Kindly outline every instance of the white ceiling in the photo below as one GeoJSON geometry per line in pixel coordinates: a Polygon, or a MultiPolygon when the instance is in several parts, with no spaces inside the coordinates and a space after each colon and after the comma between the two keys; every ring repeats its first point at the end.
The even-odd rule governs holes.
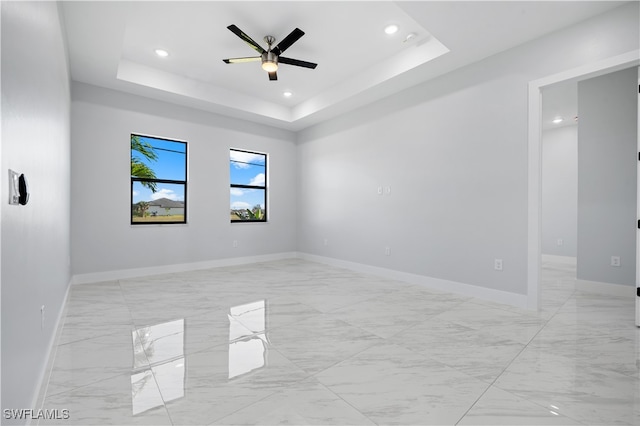
{"type": "Polygon", "coordinates": [[[68,42],[72,78],[78,81],[141,95],[291,130],[299,130],[439,75],[616,7],[625,2],[600,1],[535,2],[383,1],[296,1],[274,2],[267,1],[119,2],[68,1],[62,7],[68,42]],[[222,58],[253,56],[257,54],[226,27],[234,23],[259,44],[266,34],[282,39],[297,26],[307,33],[282,55],[319,64],[315,70],[280,64],[277,81],[270,81],[258,63],[224,64],[222,58]],[[397,23],[401,31],[391,36],[384,34],[384,26],[397,23]],[[166,58],[159,58],[153,51],[161,47],[171,54],[166,58]],[[409,32],[417,35],[411,41],[403,41],[409,32]],[[283,91],[293,91],[293,96],[285,99],[283,91]]]}

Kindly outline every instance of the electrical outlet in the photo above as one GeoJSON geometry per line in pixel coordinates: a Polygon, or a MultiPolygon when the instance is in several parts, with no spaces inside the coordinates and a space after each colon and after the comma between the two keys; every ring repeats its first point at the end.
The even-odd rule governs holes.
{"type": "Polygon", "coordinates": [[[383,195],[383,187],[381,186],[380,185],[377,189],[377,194],[379,195],[383,195]]]}
{"type": "Polygon", "coordinates": [[[503,269],[503,260],[501,259],[494,259],[494,269],[497,271],[502,271],[503,269]]]}
{"type": "Polygon", "coordinates": [[[389,195],[391,192],[391,188],[390,186],[386,186],[384,189],[385,194],[389,195]]]}
{"type": "Polygon", "coordinates": [[[385,254],[386,256],[390,256],[390,247],[385,247],[385,254]]]}
{"type": "Polygon", "coordinates": [[[233,240],[232,245],[234,248],[237,247],[238,247],[238,242],[237,240],[233,240]]]}
{"type": "Polygon", "coordinates": [[[558,238],[556,242],[557,246],[563,246],[563,239],[559,238],[558,238]]]}
{"type": "Polygon", "coordinates": [[[614,267],[620,267],[621,265],[621,261],[619,256],[611,256],[611,266],[614,267]]]}

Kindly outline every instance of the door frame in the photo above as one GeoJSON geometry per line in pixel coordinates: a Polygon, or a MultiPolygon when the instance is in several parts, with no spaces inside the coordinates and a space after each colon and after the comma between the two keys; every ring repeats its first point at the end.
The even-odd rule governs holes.
{"type": "Polygon", "coordinates": [[[635,322],[636,326],[640,327],[640,68],[638,68],[638,92],[637,96],[638,106],[638,116],[637,139],[637,150],[639,154],[638,162],[637,183],[637,218],[639,218],[638,227],[636,230],[636,301],[636,313],[635,322]]]}
{"type": "MultiPolygon", "coordinates": [[[[629,52],[567,70],[562,72],[528,82],[528,236],[527,259],[527,308],[533,310],[539,310],[540,295],[539,287],[541,260],[541,230],[542,166],[542,89],[553,84],[563,82],[584,80],[635,66],[640,66],[640,51],[634,50],[629,52]]],[[[640,262],[637,261],[636,274],[636,285],[640,284],[640,262]]],[[[636,246],[640,245],[639,239],[636,234],[636,246]]],[[[640,257],[638,250],[636,256],[640,257]]],[[[640,216],[640,204],[638,210],[640,216]]]]}

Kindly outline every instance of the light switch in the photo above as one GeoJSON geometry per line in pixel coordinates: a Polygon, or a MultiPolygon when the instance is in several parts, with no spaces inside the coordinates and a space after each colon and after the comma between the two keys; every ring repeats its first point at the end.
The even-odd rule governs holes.
{"type": "Polygon", "coordinates": [[[19,176],[20,174],[12,170],[9,170],[9,205],[15,205],[19,204],[19,176]]]}

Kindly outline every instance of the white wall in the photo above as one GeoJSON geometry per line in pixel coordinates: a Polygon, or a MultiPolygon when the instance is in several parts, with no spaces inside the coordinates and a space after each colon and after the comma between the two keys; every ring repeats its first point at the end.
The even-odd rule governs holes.
{"type": "Polygon", "coordinates": [[[578,188],[578,146],[577,125],[573,124],[553,129],[545,130],[542,135],[542,242],[542,253],[551,255],[577,257],[577,214],[578,204],[577,200],[578,188]],[[562,245],[558,245],[558,239],[562,239],[562,245]]]}
{"type": "Polygon", "coordinates": [[[78,275],[185,264],[237,257],[265,255],[296,251],[296,191],[294,135],[289,132],[80,83],[74,83],[72,89],[72,213],[72,272],[78,275]],[[130,225],[130,133],[145,134],[188,141],[188,225],[154,225],[134,226],[130,225]],[[229,223],[229,147],[268,153],[269,223],[229,223]],[[239,246],[232,247],[235,239],[239,246]]]}
{"type": "Polygon", "coordinates": [[[628,69],[583,81],[578,83],[578,111],[579,115],[578,134],[578,250],[577,277],[582,280],[635,286],[636,246],[637,219],[636,215],[637,125],[637,101],[638,67],[628,69]],[[620,267],[611,266],[611,256],[618,256],[622,259],[620,267]]]}
{"type": "Polygon", "coordinates": [[[56,2],[1,2],[2,56],[1,76],[2,92],[2,165],[1,169],[2,263],[1,279],[2,287],[2,408],[33,408],[55,331],[56,321],[60,314],[70,279],[69,261],[70,251],[69,229],[70,207],[69,173],[70,167],[69,109],[70,105],[68,65],[63,35],[56,2]],[[8,168],[27,175],[31,195],[27,206],[8,205],[8,168]],[[41,329],[41,305],[45,305],[45,322],[41,329]]]}
{"type": "Polygon", "coordinates": [[[606,14],[492,57],[397,94],[354,112],[306,130],[299,134],[299,199],[298,248],[303,252],[473,285],[522,295],[527,293],[527,89],[529,81],[638,48],[638,3],[632,3],[606,14]],[[504,271],[494,271],[494,258],[504,259],[504,271]],[[378,186],[391,187],[390,194],[380,196],[375,192],[378,186]],[[386,246],[391,248],[390,256],[385,255],[386,246]]]}

